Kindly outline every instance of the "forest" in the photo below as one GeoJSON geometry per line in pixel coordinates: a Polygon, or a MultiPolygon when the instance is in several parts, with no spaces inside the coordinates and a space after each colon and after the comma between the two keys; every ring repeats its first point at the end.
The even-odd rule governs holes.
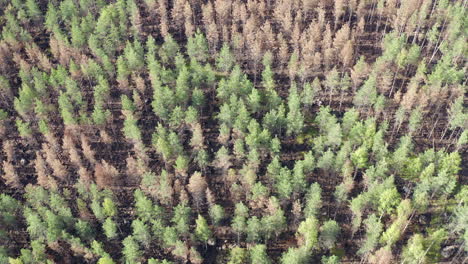
{"type": "Polygon", "coordinates": [[[468,163],[467,34],[466,0],[46,0],[0,0],[0,264],[72,263],[123,264],[323,264],[356,263],[383,264],[468,263],[468,163]]]}

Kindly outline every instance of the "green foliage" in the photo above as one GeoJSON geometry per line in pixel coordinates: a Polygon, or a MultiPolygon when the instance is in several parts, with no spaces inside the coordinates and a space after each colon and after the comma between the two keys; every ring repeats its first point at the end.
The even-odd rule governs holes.
{"type": "Polygon", "coordinates": [[[241,235],[245,233],[247,228],[247,226],[248,208],[242,203],[237,203],[235,207],[234,217],[232,220],[231,226],[236,233],[237,233],[238,239],[239,240],[241,235]]]}
{"type": "Polygon", "coordinates": [[[137,40],[133,40],[135,41],[133,43],[127,42],[124,51],[125,58],[127,62],[129,72],[130,71],[138,71],[144,68],[144,60],[143,47],[141,43],[137,40]]]}
{"type": "Polygon", "coordinates": [[[354,165],[358,168],[366,168],[368,160],[368,151],[366,147],[365,146],[361,146],[355,151],[351,154],[351,159],[354,165]]]}
{"type": "Polygon", "coordinates": [[[174,208],[174,215],[172,219],[172,221],[176,228],[179,235],[188,235],[190,230],[190,226],[189,225],[191,209],[186,205],[182,203],[181,203],[174,208]]]}
{"type": "Polygon", "coordinates": [[[15,123],[18,130],[19,134],[22,138],[27,138],[31,136],[32,135],[32,131],[28,123],[27,122],[23,122],[21,119],[17,119],[15,123]]]}
{"type": "Polygon", "coordinates": [[[246,250],[243,248],[237,247],[233,247],[235,248],[232,248],[229,255],[229,259],[227,263],[228,264],[242,264],[246,261],[248,256],[246,250]]]}
{"type": "Polygon", "coordinates": [[[332,150],[330,149],[323,153],[323,155],[318,159],[317,163],[317,167],[322,169],[326,171],[330,171],[333,167],[334,159],[335,158],[332,150]]]}
{"type": "Polygon", "coordinates": [[[321,261],[322,264],[339,264],[340,262],[340,260],[338,256],[332,255],[334,256],[322,256],[321,261]]]}
{"type": "Polygon", "coordinates": [[[250,253],[250,263],[255,264],[269,264],[272,262],[271,261],[267,253],[267,248],[265,245],[261,244],[257,244],[249,249],[250,253]]]}
{"type": "Polygon", "coordinates": [[[306,201],[304,211],[304,216],[307,218],[313,217],[317,216],[322,205],[321,197],[322,197],[321,193],[322,191],[320,185],[317,183],[315,183],[310,186],[308,193],[306,195],[306,201]]]}
{"type": "Polygon", "coordinates": [[[98,260],[97,264],[115,264],[115,263],[112,259],[112,258],[105,256],[107,257],[102,257],[98,260]]]}
{"type": "Polygon", "coordinates": [[[19,214],[21,209],[20,204],[17,200],[8,195],[4,194],[0,194],[0,211],[1,213],[0,222],[3,226],[8,227],[14,227],[17,223],[17,218],[19,214]]]}
{"type": "Polygon", "coordinates": [[[108,253],[105,252],[103,248],[103,244],[101,242],[94,240],[93,240],[91,244],[91,246],[93,253],[99,256],[104,257],[110,257],[108,253]]]}
{"type": "Polygon", "coordinates": [[[34,100],[37,95],[35,90],[28,85],[24,83],[19,91],[19,95],[14,100],[14,107],[17,112],[21,115],[24,115],[31,111],[33,106],[34,100]]]}
{"type": "Polygon", "coordinates": [[[200,215],[198,215],[198,217],[196,220],[195,236],[196,236],[198,240],[205,243],[211,238],[212,238],[212,232],[209,227],[204,217],[200,215]]]}
{"type": "Polygon", "coordinates": [[[375,249],[378,243],[381,232],[382,232],[383,226],[379,219],[378,218],[375,214],[371,214],[365,221],[364,219],[364,223],[366,227],[366,232],[365,239],[358,252],[357,253],[361,255],[363,255],[367,254],[375,249]]]}
{"type": "Polygon", "coordinates": [[[85,33],[82,30],[78,19],[76,17],[72,20],[71,29],[71,39],[72,45],[76,48],[81,48],[85,45],[87,41],[85,33]]]}
{"type": "Polygon", "coordinates": [[[286,252],[282,254],[281,259],[281,264],[305,264],[309,262],[309,260],[311,253],[309,248],[304,247],[296,248],[290,247],[286,252]]]}
{"type": "Polygon", "coordinates": [[[247,236],[247,241],[252,242],[260,242],[262,233],[261,235],[262,226],[261,222],[255,215],[247,220],[247,226],[246,230],[247,236]]]}
{"type": "Polygon", "coordinates": [[[309,250],[313,249],[317,247],[318,239],[319,226],[318,225],[318,220],[313,217],[308,217],[305,221],[301,222],[297,230],[298,234],[296,235],[298,236],[300,240],[302,245],[309,250]]]}
{"type": "Polygon", "coordinates": [[[376,101],[377,97],[376,81],[376,77],[373,75],[371,75],[368,80],[364,83],[362,87],[358,90],[353,99],[353,104],[358,107],[369,107],[373,105],[376,101]]]}
{"type": "Polygon", "coordinates": [[[315,98],[320,88],[320,84],[318,78],[315,78],[312,84],[310,83],[306,83],[304,84],[301,96],[302,103],[306,106],[309,107],[313,105],[315,101],[315,98]]]}
{"type": "MultiPolygon", "coordinates": [[[[287,226],[286,218],[284,212],[280,207],[279,209],[279,204],[275,206],[274,210],[270,215],[264,216],[261,220],[263,228],[265,232],[266,239],[269,239],[273,233],[277,237],[284,231],[287,226]]],[[[272,203],[271,198],[270,199],[270,203],[272,203]]],[[[277,201],[273,202],[277,204],[277,201]]]]}
{"type": "Polygon", "coordinates": [[[397,209],[397,217],[381,236],[380,242],[387,245],[387,246],[391,246],[396,243],[399,239],[400,238],[402,229],[407,220],[411,213],[411,202],[408,200],[402,200],[400,204],[397,209]]]}
{"type": "MultiPolygon", "coordinates": [[[[208,52],[208,44],[206,39],[202,33],[198,30],[197,31],[193,36],[188,39],[187,46],[187,53],[190,57],[191,58],[197,60],[197,61],[202,63],[206,61],[208,57],[209,53],[208,52]]],[[[222,63],[228,63],[226,61],[222,63]]]]}
{"type": "Polygon", "coordinates": [[[117,234],[117,226],[115,222],[109,217],[108,216],[104,222],[102,227],[107,238],[110,239],[116,238],[117,234]]]}
{"type": "Polygon", "coordinates": [[[408,244],[405,248],[403,252],[402,257],[405,262],[410,264],[425,263],[426,261],[426,251],[423,244],[424,240],[422,235],[420,234],[415,234],[409,239],[408,244]]]}
{"type": "Polygon", "coordinates": [[[276,188],[280,198],[285,200],[290,198],[291,195],[293,190],[292,179],[291,171],[287,168],[285,167],[280,170],[279,174],[277,174],[276,183],[276,188]]]}
{"type": "Polygon", "coordinates": [[[379,202],[378,211],[379,209],[380,214],[391,214],[394,210],[400,203],[400,195],[395,187],[393,188],[384,190],[380,195],[379,202]]]}
{"type": "MultiPolygon", "coordinates": [[[[101,9],[99,18],[97,19],[94,34],[91,35],[88,41],[90,47],[93,40],[98,44],[98,48],[103,50],[107,55],[113,56],[121,40],[126,38],[122,37],[121,30],[122,30],[121,25],[124,25],[126,21],[126,15],[120,12],[119,8],[122,8],[121,3],[115,3],[117,4],[107,6],[101,9]]],[[[94,52],[100,52],[95,50],[94,52]]]]}
{"type": "Polygon", "coordinates": [[[287,132],[288,135],[298,134],[302,131],[304,124],[304,118],[301,109],[300,99],[296,88],[295,85],[291,85],[290,92],[289,90],[288,104],[288,108],[287,119],[288,123],[287,132]]]}
{"type": "Polygon", "coordinates": [[[107,198],[104,198],[102,205],[104,212],[107,217],[112,217],[116,215],[117,211],[116,205],[114,203],[111,198],[105,197],[107,198]]]}
{"type": "Polygon", "coordinates": [[[79,236],[84,240],[92,240],[94,237],[94,231],[91,225],[86,221],[84,221],[80,219],[78,219],[78,220],[75,224],[75,228],[79,236]]]}
{"type": "Polygon", "coordinates": [[[209,208],[209,214],[213,225],[219,225],[224,218],[225,216],[224,210],[222,206],[217,204],[214,205],[209,208]]]}
{"type": "Polygon", "coordinates": [[[129,236],[124,239],[122,243],[123,245],[122,253],[124,257],[126,263],[130,264],[131,263],[137,263],[139,258],[142,256],[142,253],[137,242],[136,241],[133,236],[129,236]]]}
{"type": "Polygon", "coordinates": [[[153,259],[155,258],[152,258],[148,259],[148,264],[171,264],[174,262],[171,262],[165,259],[161,260],[153,259]]]}
{"type": "Polygon", "coordinates": [[[235,63],[235,58],[230,49],[229,45],[226,43],[224,43],[220,51],[216,60],[216,65],[219,70],[223,72],[229,72],[232,68],[235,63]]]}
{"type": "Polygon", "coordinates": [[[8,118],[8,114],[4,109],[0,109],[0,121],[6,120],[8,118]]]}
{"type": "Polygon", "coordinates": [[[164,39],[164,43],[163,44],[159,50],[159,55],[163,63],[168,64],[176,55],[179,51],[179,47],[171,35],[167,35],[164,39]]]}
{"type": "Polygon", "coordinates": [[[136,220],[133,220],[131,225],[132,227],[132,234],[133,238],[146,247],[150,247],[149,246],[151,242],[151,237],[148,225],[143,222],[143,221],[139,219],[134,219],[136,220]]]}
{"type": "Polygon", "coordinates": [[[182,67],[182,68],[179,72],[176,82],[176,87],[175,94],[178,104],[185,105],[189,98],[189,87],[190,89],[189,80],[190,74],[188,68],[186,67],[182,67]]]}
{"type": "Polygon", "coordinates": [[[319,240],[322,247],[329,249],[333,248],[337,240],[340,233],[340,227],[336,221],[332,220],[328,220],[321,226],[319,240]]]}

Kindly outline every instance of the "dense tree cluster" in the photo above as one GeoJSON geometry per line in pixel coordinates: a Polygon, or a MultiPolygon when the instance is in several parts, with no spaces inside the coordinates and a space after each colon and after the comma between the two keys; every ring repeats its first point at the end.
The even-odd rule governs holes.
{"type": "Polygon", "coordinates": [[[0,264],[59,263],[139,263],[158,264],[181,263],[282,264],[359,262],[364,263],[426,263],[466,261],[468,249],[468,201],[467,174],[468,112],[466,106],[466,31],[465,4],[460,1],[325,0],[303,1],[154,0],[76,1],[0,0],[0,165],[0,264]]]}

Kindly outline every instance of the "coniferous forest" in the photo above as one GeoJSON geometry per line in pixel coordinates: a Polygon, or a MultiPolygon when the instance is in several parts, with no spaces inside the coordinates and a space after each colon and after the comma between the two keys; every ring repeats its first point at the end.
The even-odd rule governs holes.
{"type": "Polygon", "coordinates": [[[360,263],[383,264],[468,263],[468,172],[467,47],[468,23],[465,0],[65,0],[0,0],[0,264],[72,263],[125,264],[213,263],[228,264],[315,264],[360,263]]]}

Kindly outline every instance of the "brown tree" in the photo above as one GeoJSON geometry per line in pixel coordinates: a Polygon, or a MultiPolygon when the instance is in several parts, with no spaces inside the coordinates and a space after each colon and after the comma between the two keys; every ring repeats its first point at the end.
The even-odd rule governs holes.
{"type": "Polygon", "coordinates": [[[314,55],[313,62],[313,68],[312,68],[314,72],[320,71],[320,70],[322,66],[322,56],[320,52],[316,52],[314,55]]]}
{"type": "Polygon", "coordinates": [[[96,164],[95,167],[94,175],[95,179],[97,185],[102,188],[109,187],[114,185],[118,185],[118,181],[119,171],[113,166],[106,161],[105,160],[101,160],[101,162],[96,164]]]}
{"type": "Polygon", "coordinates": [[[189,196],[186,190],[184,189],[186,188],[182,188],[181,192],[180,190],[179,198],[179,202],[184,204],[188,204],[189,202],[189,196]]]}
{"type": "Polygon", "coordinates": [[[215,0],[214,3],[215,10],[216,14],[216,16],[218,19],[218,25],[222,26],[224,24],[228,24],[230,20],[231,8],[232,2],[234,1],[228,0],[215,0]]]}
{"type": "Polygon", "coordinates": [[[172,19],[171,23],[173,27],[177,31],[181,29],[185,19],[184,18],[185,5],[189,3],[185,0],[174,0],[173,3],[173,7],[171,10],[171,15],[172,19]]]}
{"type": "Polygon", "coordinates": [[[197,123],[193,125],[192,130],[192,137],[190,141],[190,145],[196,150],[202,149],[204,145],[204,142],[203,131],[200,124],[198,123],[197,123]]]}
{"type": "Polygon", "coordinates": [[[193,14],[192,9],[189,2],[186,2],[184,8],[184,15],[185,19],[184,23],[185,35],[187,39],[193,36],[195,29],[195,28],[193,24],[193,14]]]}
{"type": "Polygon", "coordinates": [[[418,96],[419,84],[419,80],[415,78],[412,78],[409,83],[407,92],[403,95],[402,99],[401,104],[407,111],[411,110],[413,106],[416,101],[418,96]]]}
{"type": "Polygon", "coordinates": [[[284,66],[288,61],[290,57],[289,47],[282,33],[279,33],[277,36],[277,41],[279,48],[278,54],[278,58],[280,63],[280,68],[281,70],[284,69],[284,66]]]}
{"type": "MultiPolygon", "coordinates": [[[[54,151],[57,153],[61,153],[61,150],[60,145],[58,140],[52,132],[49,132],[44,135],[49,147],[54,151]]],[[[66,134],[72,132],[72,131],[66,129],[64,132],[66,134]]]]}
{"type": "Polygon", "coordinates": [[[169,35],[169,28],[168,23],[169,23],[167,15],[168,14],[167,7],[167,0],[162,0],[158,1],[159,6],[158,7],[158,11],[160,19],[160,30],[161,34],[163,37],[164,38],[169,35]]]}
{"type": "Polygon", "coordinates": [[[351,71],[351,78],[355,89],[359,86],[360,86],[365,77],[368,73],[369,67],[365,60],[365,59],[362,55],[359,60],[356,63],[351,71]]]}
{"type": "Polygon", "coordinates": [[[221,30],[222,40],[223,43],[229,43],[231,42],[230,35],[230,27],[227,25],[223,25],[221,30]]]}
{"type": "Polygon", "coordinates": [[[190,263],[197,264],[202,264],[203,262],[203,258],[200,254],[196,249],[195,247],[191,247],[190,249],[190,253],[189,257],[190,263]]]}
{"type": "Polygon", "coordinates": [[[296,226],[300,222],[302,215],[302,208],[300,200],[295,200],[293,203],[292,209],[293,221],[293,225],[296,226]]]}
{"type": "Polygon", "coordinates": [[[343,66],[347,68],[351,66],[352,62],[353,62],[354,54],[353,42],[350,40],[348,40],[341,50],[341,54],[340,52],[341,57],[341,61],[343,64],[343,66]]]}
{"type": "Polygon", "coordinates": [[[356,34],[359,34],[357,35],[364,33],[365,29],[365,24],[366,26],[365,19],[363,16],[359,21],[357,26],[357,30],[356,34]]]}
{"type": "Polygon", "coordinates": [[[54,176],[59,179],[62,183],[66,183],[68,180],[68,173],[66,168],[59,158],[57,154],[52,148],[49,144],[44,143],[43,142],[42,149],[45,154],[45,158],[47,162],[52,169],[53,173],[54,176]]]}
{"type": "Polygon", "coordinates": [[[208,186],[205,193],[207,202],[210,206],[210,207],[216,204],[216,199],[215,195],[208,186]]]}
{"type": "Polygon", "coordinates": [[[29,45],[26,45],[25,50],[31,60],[35,62],[40,66],[41,70],[48,71],[52,68],[52,64],[48,58],[40,49],[35,43],[33,43],[29,45]]]}
{"type": "Polygon", "coordinates": [[[45,188],[49,188],[49,174],[47,166],[40,152],[38,150],[36,153],[36,157],[34,166],[37,176],[37,184],[45,188]]]}
{"type": "Polygon", "coordinates": [[[339,50],[343,48],[346,43],[350,40],[352,40],[352,32],[349,26],[349,24],[345,24],[336,32],[335,37],[333,40],[333,44],[336,49],[339,50]]]}
{"type": "Polygon", "coordinates": [[[12,162],[15,160],[14,149],[14,145],[15,145],[13,141],[11,140],[5,140],[3,143],[3,152],[4,152],[6,156],[6,160],[10,162],[12,162]]]}
{"type": "Polygon", "coordinates": [[[76,148],[72,138],[70,135],[65,134],[63,138],[63,142],[62,147],[64,150],[68,152],[68,154],[70,161],[74,166],[79,167],[82,165],[81,158],[76,148]]]}
{"type": "Polygon", "coordinates": [[[86,159],[93,164],[96,164],[95,153],[90,144],[87,137],[83,134],[81,134],[81,146],[83,150],[83,154],[86,159]]]}
{"type": "Polygon", "coordinates": [[[16,172],[14,167],[12,163],[7,161],[3,161],[3,169],[4,173],[3,173],[2,177],[5,181],[6,185],[10,186],[10,187],[18,189],[22,187],[19,176],[16,172]]]}
{"type": "Polygon", "coordinates": [[[323,51],[329,48],[332,48],[333,42],[333,34],[330,27],[330,23],[329,25],[328,22],[325,28],[325,32],[321,34],[323,34],[323,39],[321,45],[321,47],[323,51]]]}
{"type": "Polygon", "coordinates": [[[336,55],[335,53],[336,53],[334,48],[328,48],[323,51],[323,63],[325,67],[326,70],[330,69],[331,67],[334,63],[336,55]]]}
{"type": "Polygon", "coordinates": [[[202,21],[206,31],[208,27],[208,26],[213,23],[215,22],[214,19],[214,11],[211,0],[210,2],[209,0],[207,3],[202,6],[202,21]]]}
{"type": "Polygon", "coordinates": [[[253,67],[254,79],[254,83],[256,82],[257,72],[258,71],[257,69],[260,62],[263,56],[262,47],[262,42],[260,38],[255,38],[255,40],[251,43],[249,44],[252,61],[254,66],[253,67]]]}
{"type": "Polygon", "coordinates": [[[79,167],[78,172],[79,177],[80,181],[81,182],[88,186],[93,182],[92,174],[84,167],[79,167]]]}
{"type": "Polygon", "coordinates": [[[388,93],[390,91],[392,83],[393,78],[393,74],[392,72],[387,70],[384,70],[379,72],[378,77],[377,88],[378,86],[379,93],[384,94],[388,93]]]}
{"type": "Polygon", "coordinates": [[[261,30],[263,34],[262,36],[265,50],[271,50],[276,47],[275,39],[275,35],[273,31],[272,27],[268,19],[263,25],[262,24],[261,30]]]}
{"type": "Polygon", "coordinates": [[[205,179],[201,174],[200,172],[194,172],[194,173],[190,178],[189,182],[188,189],[192,196],[195,202],[196,207],[199,208],[203,203],[205,199],[205,192],[207,188],[207,183],[205,179]]]}
{"type": "Polygon", "coordinates": [[[234,51],[234,55],[236,56],[238,61],[240,61],[244,59],[243,53],[244,53],[245,44],[245,40],[242,33],[238,32],[238,26],[237,24],[233,24],[231,27],[231,35],[232,43],[234,51]]]}
{"type": "Polygon", "coordinates": [[[296,22],[294,25],[294,27],[291,36],[292,45],[294,49],[299,49],[299,41],[301,37],[302,31],[299,23],[296,22]]]}
{"type": "Polygon", "coordinates": [[[335,29],[341,16],[344,14],[345,10],[345,0],[335,0],[334,3],[334,18],[335,16],[334,23],[334,27],[335,29]]]}
{"type": "Polygon", "coordinates": [[[374,264],[389,264],[394,263],[393,255],[392,254],[391,249],[384,247],[382,247],[373,254],[374,255],[369,256],[369,263],[374,264]]]}
{"type": "Polygon", "coordinates": [[[210,24],[209,24],[207,28],[207,34],[206,32],[208,42],[209,44],[210,50],[212,54],[215,54],[219,44],[219,34],[217,26],[214,22],[210,24]]]}
{"type": "Polygon", "coordinates": [[[111,136],[109,134],[105,129],[106,128],[100,128],[99,130],[99,134],[101,142],[106,143],[104,144],[109,144],[113,141],[111,136]]]}
{"type": "Polygon", "coordinates": [[[316,10],[318,18],[318,23],[320,26],[321,31],[323,30],[321,29],[325,26],[326,16],[326,8],[324,2],[321,2],[316,10]]]}

